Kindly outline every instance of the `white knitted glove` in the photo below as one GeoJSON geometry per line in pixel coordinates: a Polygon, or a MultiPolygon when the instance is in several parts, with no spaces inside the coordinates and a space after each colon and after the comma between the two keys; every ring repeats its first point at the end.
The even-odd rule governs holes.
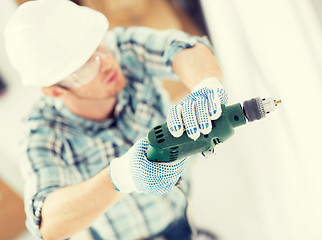
{"type": "Polygon", "coordinates": [[[128,193],[136,191],[137,192],[143,192],[158,196],[169,192],[178,181],[187,166],[187,160],[183,159],[168,163],[160,163],[152,162],[147,159],[147,153],[148,143],[146,138],[142,138],[130,148],[126,154],[119,158],[112,160],[109,169],[110,177],[117,191],[128,193]]]}
{"type": "Polygon", "coordinates": [[[213,77],[202,80],[196,87],[195,87],[191,94],[186,97],[181,103],[173,106],[171,108],[168,116],[167,123],[170,133],[175,137],[180,137],[183,133],[184,129],[186,130],[188,137],[189,137],[195,140],[200,136],[200,133],[206,134],[210,133],[212,128],[211,124],[211,120],[215,120],[219,118],[222,112],[221,108],[221,104],[226,104],[228,99],[227,93],[222,85],[219,80],[213,77]]]}

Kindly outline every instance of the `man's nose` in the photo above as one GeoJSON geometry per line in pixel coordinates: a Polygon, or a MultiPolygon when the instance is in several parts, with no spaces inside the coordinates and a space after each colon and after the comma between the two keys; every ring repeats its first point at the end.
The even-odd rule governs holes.
{"type": "Polygon", "coordinates": [[[112,57],[107,54],[103,53],[99,53],[98,55],[101,63],[101,67],[100,71],[105,72],[111,70],[112,66],[113,66],[112,61],[112,57]]]}

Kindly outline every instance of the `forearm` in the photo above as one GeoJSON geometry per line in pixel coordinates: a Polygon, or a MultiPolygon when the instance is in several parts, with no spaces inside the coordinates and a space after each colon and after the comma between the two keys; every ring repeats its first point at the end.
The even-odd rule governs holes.
{"type": "Polygon", "coordinates": [[[172,66],[174,71],[187,88],[191,90],[202,80],[209,77],[215,77],[222,82],[222,73],[219,65],[215,57],[211,51],[204,44],[198,44],[193,47],[183,50],[177,53],[173,59],[172,66]]]}
{"type": "Polygon", "coordinates": [[[90,226],[94,220],[106,211],[124,195],[116,190],[109,177],[108,169],[105,169],[95,176],[81,183],[63,188],[53,192],[54,193],[49,194],[44,203],[42,210],[42,218],[40,230],[44,239],[64,239],[90,226]]]}

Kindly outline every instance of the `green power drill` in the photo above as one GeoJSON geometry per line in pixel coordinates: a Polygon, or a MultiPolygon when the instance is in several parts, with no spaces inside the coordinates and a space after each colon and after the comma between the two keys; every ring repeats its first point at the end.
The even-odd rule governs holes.
{"type": "Polygon", "coordinates": [[[278,104],[282,101],[269,98],[264,99],[258,98],[253,98],[243,102],[243,106],[239,103],[229,106],[221,105],[222,109],[222,115],[216,120],[212,120],[212,131],[208,134],[200,134],[200,137],[194,141],[188,137],[185,131],[182,136],[177,138],[173,137],[169,131],[166,123],[157,126],[150,130],[148,134],[148,142],[149,144],[147,152],[147,157],[150,161],[161,162],[171,162],[199,152],[204,152],[212,149],[218,144],[224,142],[234,134],[234,128],[246,124],[246,119],[250,122],[264,118],[269,112],[273,111],[278,104]]]}

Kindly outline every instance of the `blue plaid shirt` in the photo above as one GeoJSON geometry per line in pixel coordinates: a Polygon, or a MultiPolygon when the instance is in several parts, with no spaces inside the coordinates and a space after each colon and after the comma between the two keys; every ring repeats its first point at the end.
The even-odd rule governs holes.
{"type": "MultiPolygon", "coordinates": [[[[176,53],[183,49],[191,47],[198,43],[203,43],[212,49],[207,39],[190,36],[177,30],[158,31],[142,27],[123,28],[119,27],[107,32],[104,41],[120,63],[127,82],[125,89],[119,95],[115,110],[114,118],[99,122],[85,119],[74,114],[58,99],[43,97],[35,105],[26,120],[26,129],[24,143],[24,156],[22,160],[22,169],[25,180],[25,209],[27,218],[26,223],[29,230],[34,236],[41,238],[39,231],[42,207],[45,199],[48,194],[60,188],[79,183],[95,175],[108,166],[111,160],[122,155],[140,138],[147,135],[149,129],[165,121],[168,110],[169,102],[168,96],[163,88],[160,79],[165,78],[177,79],[171,67],[171,62],[176,53]]],[[[160,197],[137,193],[127,194],[89,227],[94,239],[135,239],[144,238],[162,232],[170,223],[184,216],[185,202],[185,196],[176,187],[171,192],[160,197]]]]}

